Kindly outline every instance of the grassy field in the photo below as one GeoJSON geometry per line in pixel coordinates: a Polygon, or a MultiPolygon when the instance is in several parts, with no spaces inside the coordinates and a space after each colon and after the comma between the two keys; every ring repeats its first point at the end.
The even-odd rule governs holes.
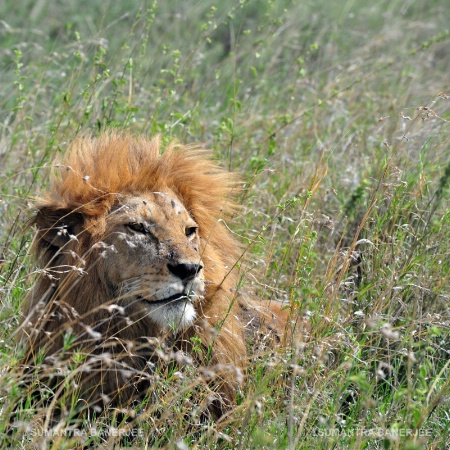
{"type": "MultiPolygon", "coordinates": [[[[2,326],[0,332],[0,441],[11,448],[73,448],[78,438],[62,432],[57,439],[36,431],[29,416],[22,416],[23,427],[6,437],[13,414],[10,403],[28,395],[19,385],[18,351],[12,337],[20,319],[20,305],[36,274],[27,252],[34,232],[25,226],[33,211],[33,199],[47,184],[52,161],[82,129],[95,133],[108,127],[126,127],[139,132],[211,147],[221,165],[239,173],[245,184],[242,213],[229,224],[248,246],[245,287],[266,300],[287,300],[295,315],[308,316],[313,328],[309,340],[294,343],[286,351],[252,360],[234,412],[220,421],[191,426],[184,420],[191,407],[181,393],[196,377],[165,380],[162,389],[172,393],[163,413],[152,405],[133,425],[140,432],[132,444],[138,448],[337,449],[443,449],[450,444],[450,137],[450,11],[445,0],[412,1],[295,0],[111,1],[3,0],[0,4],[0,316],[2,326]]],[[[118,423],[104,448],[119,444],[123,424],[118,423]]]]}

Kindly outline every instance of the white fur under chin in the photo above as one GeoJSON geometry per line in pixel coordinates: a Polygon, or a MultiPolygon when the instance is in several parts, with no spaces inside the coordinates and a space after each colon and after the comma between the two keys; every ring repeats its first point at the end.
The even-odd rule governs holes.
{"type": "Polygon", "coordinates": [[[193,323],[197,315],[194,306],[189,302],[183,303],[179,301],[174,304],[169,303],[165,305],[159,305],[151,306],[151,312],[149,316],[162,330],[163,332],[172,331],[178,331],[186,328],[193,323]]]}

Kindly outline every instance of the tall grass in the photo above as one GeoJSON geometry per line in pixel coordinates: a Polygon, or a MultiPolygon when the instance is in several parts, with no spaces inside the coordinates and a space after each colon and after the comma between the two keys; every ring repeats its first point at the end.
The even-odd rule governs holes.
{"type": "MultiPolygon", "coordinates": [[[[0,62],[1,66],[0,133],[0,200],[1,390],[3,443],[16,448],[72,448],[81,437],[69,433],[39,434],[46,412],[43,404],[19,418],[23,425],[15,432],[7,431],[14,415],[10,400],[27,399],[17,367],[20,356],[12,338],[20,317],[20,304],[33,280],[35,269],[27,256],[33,232],[26,227],[34,197],[46,185],[53,160],[81,129],[97,132],[108,127],[128,127],[146,134],[162,133],[164,139],[205,143],[225,166],[240,173],[245,183],[242,213],[231,226],[249,247],[244,288],[269,301],[289,301],[293,321],[308,318],[312,333],[291,343],[284,352],[262,354],[252,360],[235,410],[220,421],[189,426],[188,414],[195,423],[195,404],[189,394],[197,373],[167,375],[156,389],[165,393],[165,405],[149,404],[132,425],[137,435],[131,445],[176,448],[443,448],[450,443],[449,362],[450,239],[449,190],[450,177],[449,102],[449,11],[444,1],[410,2],[297,1],[281,0],[268,1],[74,2],[14,2],[7,0],[0,5],[0,62]]],[[[129,424],[117,422],[107,444],[120,443],[129,424]]],[[[91,441],[98,444],[100,437],[91,432],[91,441]]]]}

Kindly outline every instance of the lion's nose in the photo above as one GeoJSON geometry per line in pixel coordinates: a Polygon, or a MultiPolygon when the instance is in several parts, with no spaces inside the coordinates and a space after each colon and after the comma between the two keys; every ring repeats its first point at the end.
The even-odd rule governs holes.
{"type": "Polygon", "coordinates": [[[204,268],[201,264],[181,263],[178,264],[168,264],[168,268],[171,273],[179,278],[184,282],[189,281],[196,277],[199,272],[204,268]]]}

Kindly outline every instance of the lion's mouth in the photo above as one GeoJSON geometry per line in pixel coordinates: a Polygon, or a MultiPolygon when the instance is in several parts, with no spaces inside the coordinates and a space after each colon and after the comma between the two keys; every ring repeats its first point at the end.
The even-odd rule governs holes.
{"type": "Polygon", "coordinates": [[[173,304],[178,302],[180,301],[187,302],[185,301],[192,303],[193,301],[192,295],[189,295],[185,293],[180,293],[158,300],[149,300],[144,297],[140,296],[136,297],[140,300],[144,301],[153,305],[161,305],[169,303],[173,304]]]}

